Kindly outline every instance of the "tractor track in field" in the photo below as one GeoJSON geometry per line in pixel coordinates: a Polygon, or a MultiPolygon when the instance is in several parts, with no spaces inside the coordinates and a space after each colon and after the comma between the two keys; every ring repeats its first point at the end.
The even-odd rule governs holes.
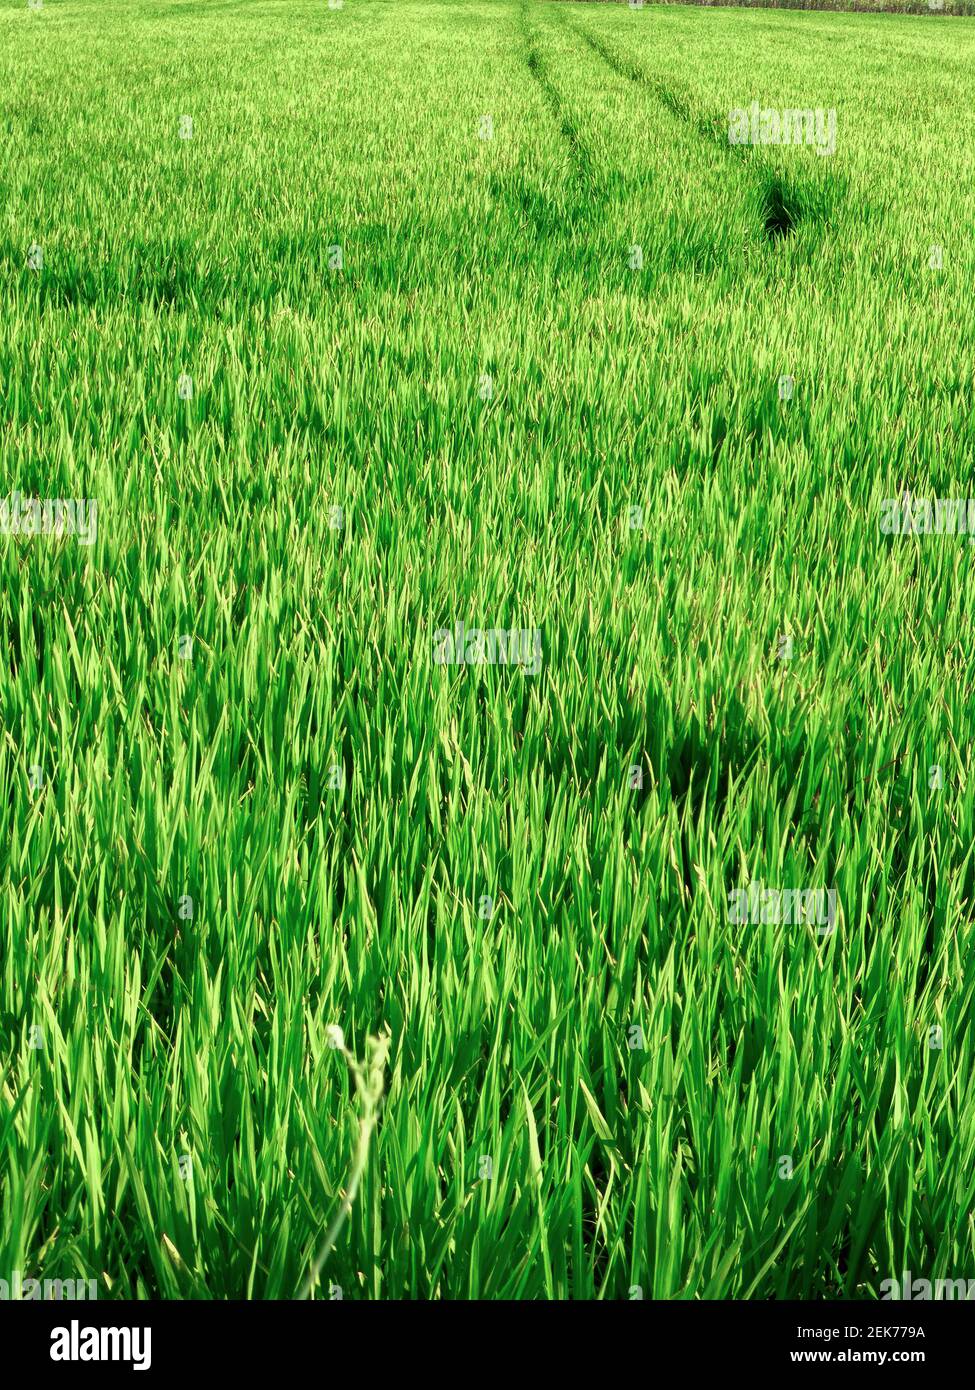
{"type": "Polygon", "coordinates": [[[585,138],[574,121],[559,89],[547,71],[537,35],[530,22],[527,5],[523,0],[519,15],[522,58],[532,80],[536,85],[565,143],[569,165],[568,196],[564,202],[542,190],[533,176],[535,172],[522,163],[503,174],[492,174],[490,184],[492,195],[508,204],[520,222],[531,227],[536,238],[543,238],[549,243],[557,239],[569,228],[589,222],[605,203],[606,189],[598,173],[596,162],[585,138]]]}
{"type": "MultiPolygon", "coordinates": [[[[677,119],[690,126],[703,138],[720,140],[720,133],[717,123],[694,113],[691,101],[645,71],[639,64],[613,50],[610,46],[565,17],[562,21],[599,57],[620,77],[647,88],[660,103],[677,119]]],[[[735,153],[744,148],[728,145],[728,151],[735,153]]]]}
{"type": "Polygon", "coordinates": [[[764,237],[773,243],[792,234],[801,220],[823,220],[844,190],[835,188],[831,179],[819,188],[778,172],[752,145],[730,143],[727,137],[727,124],[721,118],[696,111],[691,97],[676,91],[629,56],[622,54],[559,11],[561,21],[618,76],[645,89],[678,120],[698,136],[741,164],[752,166],[748,174],[754,186],[764,237]]]}
{"type": "Polygon", "coordinates": [[[527,8],[523,3],[520,13],[525,62],[532,77],[536,82],[566,141],[577,182],[582,184],[588,193],[598,198],[603,196],[591,151],[567,109],[561,94],[546,70],[535,34],[529,24],[527,8]]]}
{"type": "MultiPolygon", "coordinates": [[[[592,51],[616,76],[645,90],[686,129],[739,165],[748,182],[763,237],[771,245],[790,239],[800,222],[826,222],[829,211],[842,192],[828,176],[817,183],[776,169],[762,152],[749,145],[732,144],[727,137],[727,121],[696,109],[693,94],[676,89],[603,39],[591,33],[560,8],[557,22],[592,51]]],[[[528,220],[536,235],[551,238],[553,233],[590,222],[607,201],[610,189],[585,138],[547,66],[524,0],[519,15],[523,60],[564,140],[571,169],[571,193],[565,204],[534,187],[527,171],[516,171],[507,179],[492,178],[492,192],[514,208],[520,220],[528,220]]]]}

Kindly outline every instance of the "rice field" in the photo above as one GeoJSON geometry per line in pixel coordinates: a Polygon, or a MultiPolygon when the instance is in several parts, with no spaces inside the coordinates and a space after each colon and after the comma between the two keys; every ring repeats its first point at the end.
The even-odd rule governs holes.
{"type": "Polygon", "coordinates": [[[875,1299],[906,1269],[931,1279],[975,1277],[973,565],[967,506],[975,445],[974,28],[964,17],[495,0],[49,0],[0,5],[0,530],[0,799],[0,1277],[96,1280],[99,1299],[875,1299]],[[776,144],[768,112],[819,112],[810,139],[776,144]]]}

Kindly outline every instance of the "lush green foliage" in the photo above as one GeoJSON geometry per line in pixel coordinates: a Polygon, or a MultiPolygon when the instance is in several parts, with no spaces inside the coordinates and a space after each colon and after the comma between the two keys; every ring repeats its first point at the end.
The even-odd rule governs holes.
{"type": "Polygon", "coordinates": [[[98,538],[0,535],[2,918],[0,922],[0,1275],[97,1276],[103,1296],[294,1297],[341,1205],[362,1118],[351,1071],[327,1035],[338,1024],[354,1057],[389,1029],[385,1100],[356,1202],[321,1276],[352,1297],[494,1297],[873,1296],[888,1276],[972,1276],[975,1178],[971,551],[962,537],[881,535],[880,501],[893,495],[968,496],[973,439],[973,30],[966,21],[510,0],[173,0],[49,0],[0,9],[3,493],[98,500],[98,538]],[[837,150],[728,145],[728,111],[752,102],[837,109],[837,150]],[[837,930],[728,922],[728,891],[749,881],[837,890],[837,930]],[[542,630],[542,670],[435,664],[433,634],[455,624],[542,630]]]}
{"type": "MultiPolygon", "coordinates": [[[[901,14],[930,15],[934,17],[955,16],[970,16],[975,13],[975,0],[653,0],[658,4],[686,3],[764,8],[873,13],[886,12],[901,14]]],[[[630,0],[605,0],[606,3],[630,4],[630,0]]],[[[588,0],[594,4],[598,0],[588,0]]]]}

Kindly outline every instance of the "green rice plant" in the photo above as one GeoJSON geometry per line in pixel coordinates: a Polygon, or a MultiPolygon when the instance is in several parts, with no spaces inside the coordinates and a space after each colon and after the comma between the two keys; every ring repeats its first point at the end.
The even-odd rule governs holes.
{"type": "Polygon", "coordinates": [[[973,1276],[973,1045],[972,547],[967,532],[883,526],[893,499],[967,499],[975,450],[973,348],[975,149],[967,138],[975,33],[965,18],[523,0],[49,0],[0,6],[0,506],[0,1085],[0,1277],[95,1278],[101,1298],[291,1299],[322,1268],[348,1299],[874,1298],[905,1269],[930,1279],[973,1276]],[[835,146],[730,139],[735,112],[835,111],[835,146]],[[833,892],[836,920],[791,919],[776,893],[833,892]],[[352,1066],[367,1038],[388,1039],[388,1074],[377,1123],[379,1048],[352,1066]],[[327,1040],[337,1018],[350,1042],[344,1067],[327,1040]]]}

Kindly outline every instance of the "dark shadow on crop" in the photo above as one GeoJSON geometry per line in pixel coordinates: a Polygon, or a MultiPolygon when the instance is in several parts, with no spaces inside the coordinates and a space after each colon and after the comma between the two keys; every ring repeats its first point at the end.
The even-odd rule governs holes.
{"type": "Polygon", "coordinates": [[[772,176],[765,187],[762,203],[762,217],[764,234],[768,240],[774,241],[792,234],[801,215],[800,207],[789,198],[789,191],[780,177],[772,176]]]}

